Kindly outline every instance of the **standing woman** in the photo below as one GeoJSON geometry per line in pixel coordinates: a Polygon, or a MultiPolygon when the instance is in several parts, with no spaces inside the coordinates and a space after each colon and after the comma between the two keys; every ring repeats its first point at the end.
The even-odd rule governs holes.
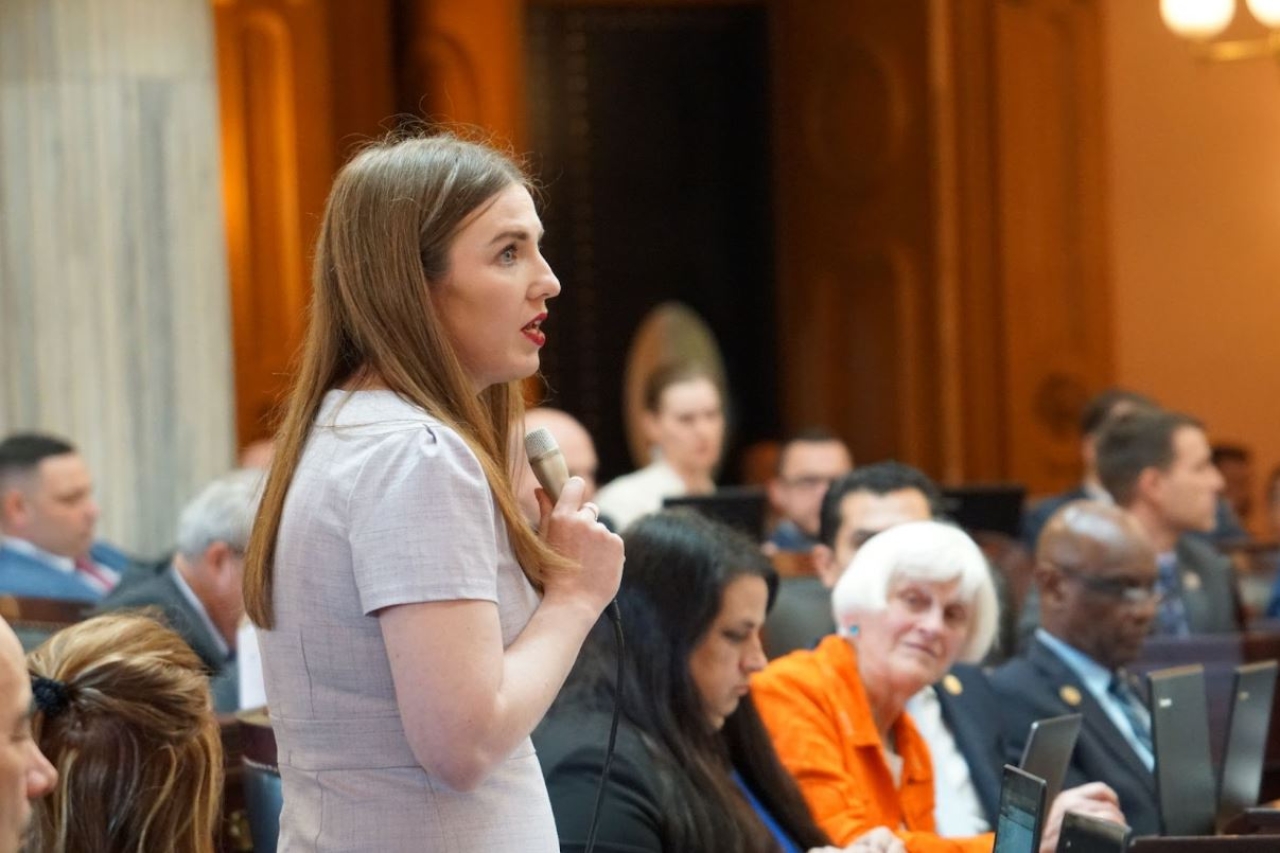
{"type": "Polygon", "coordinates": [[[524,176],[515,163],[489,147],[444,135],[383,143],[364,150],[340,171],[330,195],[317,244],[309,333],[251,542],[245,576],[246,610],[259,627],[267,694],[278,745],[285,804],[281,819],[281,851],[556,850],[555,824],[529,734],[553,700],[590,628],[619,586],[622,542],[597,522],[595,506],[582,503],[582,481],[571,478],[555,506],[540,493],[541,535],[523,521],[508,475],[511,435],[523,415],[518,381],[537,372],[547,303],[561,288],[539,249],[542,228],[524,176]]]}

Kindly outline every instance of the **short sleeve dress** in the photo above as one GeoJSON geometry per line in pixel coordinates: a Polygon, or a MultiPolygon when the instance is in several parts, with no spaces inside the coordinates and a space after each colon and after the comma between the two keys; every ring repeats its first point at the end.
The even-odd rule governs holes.
{"type": "Polygon", "coordinates": [[[513,556],[502,519],[477,459],[456,433],[389,391],[328,392],[288,491],[277,541],[274,590],[275,628],[260,633],[266,690],[277,741],[284,796],[280,842],[281,851],[378,851],[558,850],[555,825],[534,747],[527,738],[477,790],[458,793],[426,772],[415,759],[401,721],[377,611],[397,604],[466,599],[492,601],[498,604],[504,646],[514,641],[538,606],[538,598],[513,556]]]}

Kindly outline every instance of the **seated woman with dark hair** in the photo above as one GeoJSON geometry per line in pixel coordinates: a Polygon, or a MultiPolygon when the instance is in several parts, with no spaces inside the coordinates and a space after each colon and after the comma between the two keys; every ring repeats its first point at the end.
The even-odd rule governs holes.
{"type": "Polygon", "coordinates": [[[28,853],[63,851],[102,851],[136,853],[164,850],[176,853],[212,853],[222,787],[222,749],[217,722],[212,710],[208,679],[200,659],[177,634],[145,615],[120,613],[97,617],[59,631],[27,657],[35,706],[32,729],[37,745],[58,771],[57,785],[49,795],[35,802],[28,853]]]}
{"type": "MultiPolygon", "coordinates": [[[[758,548],[736,532],[687,511],[665,511],[639,520],[624,535],[627,565],[617,600],[626,634],[620,728],[598,824],[597,851],[799,851],[828,846],[829,840],[813,821],[796,786],[777,759],[748,693],[750,676],[765,665],[759,634],[778,579],[758,548]]],[[[614,700],[618,656],[611,624],[602,619],[590,636],[563,691],[534,735],[551,799],[562,850],[583,850],[593,815],[614,700]]],[[[886,829],[860,838],[854,849],[893,851],[902,848],[886,829]]]]}

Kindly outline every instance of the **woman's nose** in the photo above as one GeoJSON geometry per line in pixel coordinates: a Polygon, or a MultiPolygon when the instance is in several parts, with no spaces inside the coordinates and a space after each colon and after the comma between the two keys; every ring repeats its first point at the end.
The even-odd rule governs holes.
{"type": "Polygon", "coordinates": [[[748,673],[753,673],[761,671],[767,663],[767,657],[764,652],[761,639],[758,631],[750,642],[743,662],[743,669],[748,673]]]}

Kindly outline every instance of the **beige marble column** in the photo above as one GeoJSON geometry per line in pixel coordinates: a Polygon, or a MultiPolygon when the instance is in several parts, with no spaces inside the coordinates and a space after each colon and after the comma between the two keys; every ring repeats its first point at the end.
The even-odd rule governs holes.
{"type": "Polygon", "coordinates": [[[171,545],[177,510],[202,484],[231,465],[234,441],[228,294],[220,180],[212,15],[209,0],[3,0],[0,4],[0,434],[29,427],[62,434],[80,445],[96,476],[103,537],[141,554],[159,553],[171,545]]]}

